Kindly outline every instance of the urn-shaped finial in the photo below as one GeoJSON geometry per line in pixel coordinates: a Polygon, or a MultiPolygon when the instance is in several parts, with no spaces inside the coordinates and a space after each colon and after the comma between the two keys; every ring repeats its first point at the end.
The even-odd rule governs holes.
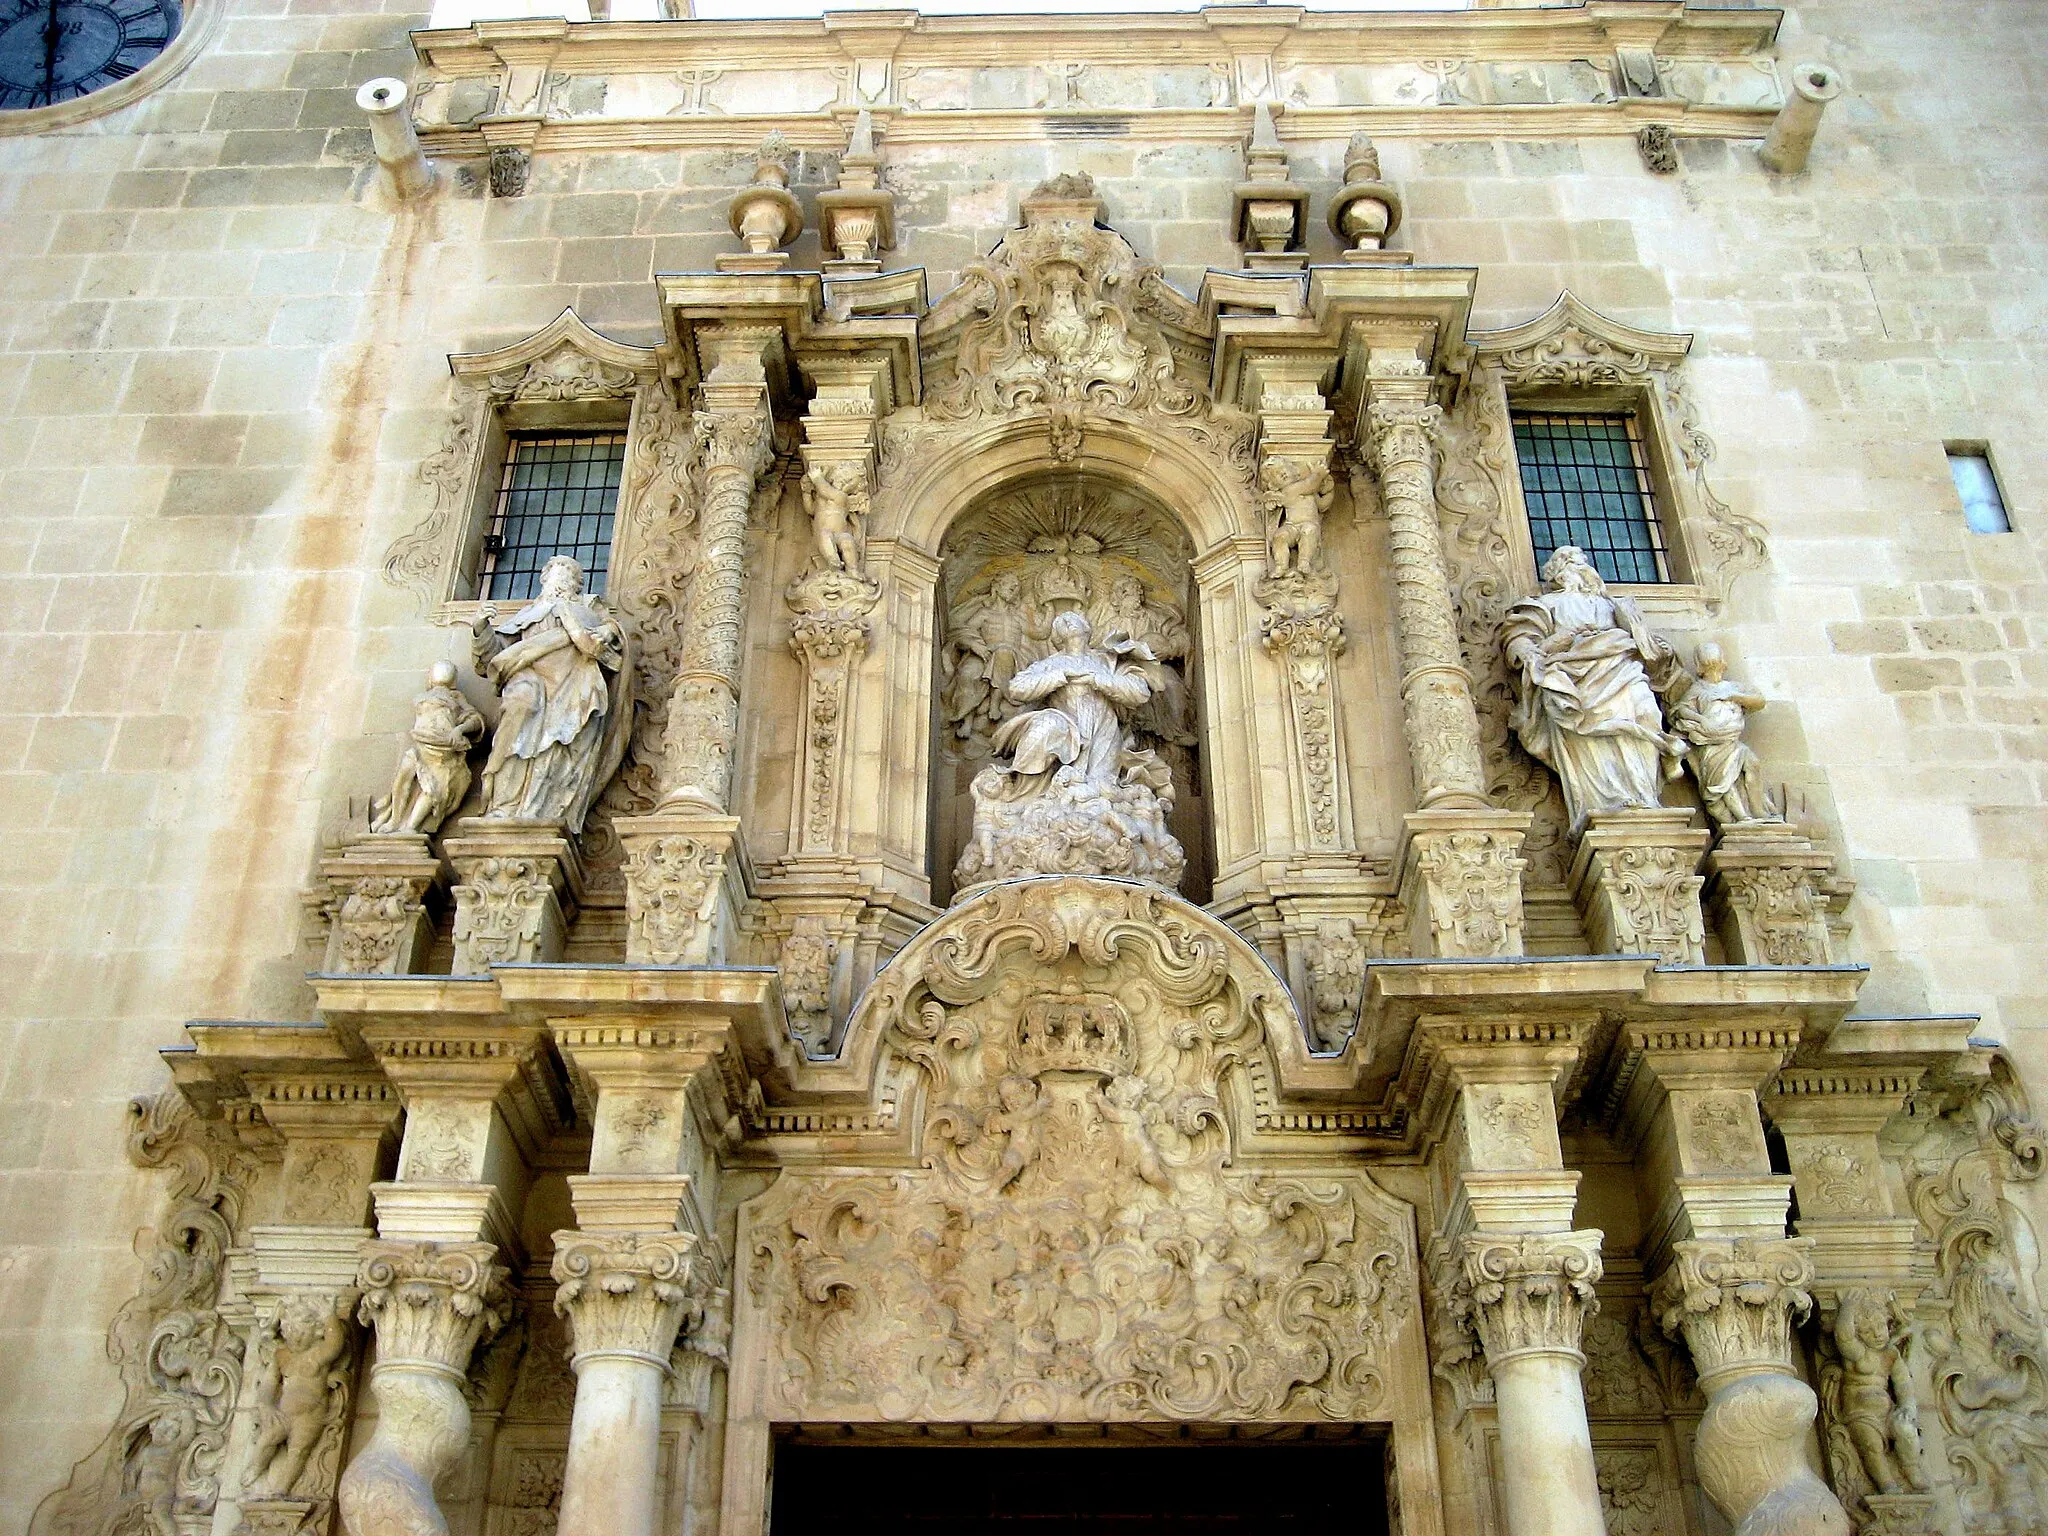
{"type": "Polygon", "coordinates": [[[747,248],[742,255],[717,257],[718,268],[729,271],[770,271],[780,269],[789,259],[785,248],[804,230],[802,209],[789,190],[792,148],[779,131],[764,138],[757,152],[755,168],[749,184],[734,195],[728,205],[729,226],[747,248]]]}
{"type": "Polygon", "coordinates": [[[1406,261],[1408,256],[1385,252],[1385,241],[1399,227],[1403,207],[1398,193],[1383,180],[1379,154],[1368,134],[1355,133],[1348,146],[1344,164],[1344,185],[1330,203],[1329,226],[1349,247],[1344,253],[1346,261],[1380,264],[1406,261]]]}

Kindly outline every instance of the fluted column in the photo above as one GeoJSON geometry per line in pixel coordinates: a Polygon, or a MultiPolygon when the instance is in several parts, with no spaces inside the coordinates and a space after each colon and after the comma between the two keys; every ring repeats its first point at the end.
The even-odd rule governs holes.
{"type": "Polygon", "coordinates": [[[415,1536],[448,1528],[435,1500],[434,1485],[467,1445],[471,1420],[464,1389],[470,1354],[480,1340],[503,1324],[506,1270],[493,1262],[496,1249],[491,1243],[375,1242],[366,1244],[356,1283],[362,1294],[360,1316],[376,1329],[377,1353],[369,1384],[378,1409],[373,1439],[348,1467],[339,1485],[339,1504],[347,1536],[415,1536]]]}
{"type": "Polygon", "coordinates": [[[1493,809],[1487,798],[1487,777],[1472,686],[1460,645],[1457,613],[1441,545],[1435,496],[1435,436],[1442,410],[1431,401],[1434,328],[1394,324],[1371,331],[1361,445],[1379,477],[1381,507],[1387,523],[1401,661],[1401,698],[1418,808],[1405,818],[1400,857],[1402,895],[1415,955],[1494,956],[1523,953],[1520,847],[1530,820],[1528,813],[1493,809]]]}
{"type": "Polygon", "coordinates": [[[1605,1536],[1581,1376],[1583,1324],[1599,1310],[1594,1288],[1602,1273],[1599,1231],[1588,1229],[1555,1234],[1469,1234],[1460,1239],[1451,1307],[1477,1333],[1495,1390],[1503,1491],[1509,1532],[1559,1536],[1605,1536]]]}
{"type": "Polygon", "coordinates": [[[680,660],[668,718],[661,808],[694,807],[719,813],[728,809],[733,755],[738,726],[746,577],[746,531],[757,484],[773,458],[772,416],[763,354],[780,336],[770,328],[729,327],[709,334],[701,344],[717,357],[701,385],[702,404],[696,418],[703,442],[704,486],[696,566],[680,628],[680,660]]]}
{"type": "Polygon", "coordinates": [[[678,1233],[557,1233],[552,1274],[558,1284],[556,1311],[570,1322],[576,1390],[558,1529],[560,1536],[653,1536],[663,1390],[671,1369],[669,1357],[687,1305],[693,1235],[678,1233]]]}

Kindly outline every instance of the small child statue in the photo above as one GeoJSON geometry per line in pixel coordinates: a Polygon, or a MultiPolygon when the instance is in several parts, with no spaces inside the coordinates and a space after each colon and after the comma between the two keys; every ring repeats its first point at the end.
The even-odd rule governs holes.
{"type": "Polygon", "coordinates": [[[1710,815],[1720,827],[1784,820],[1764,783],[1760,759],[1743,739],[1749,714],[1764,708],[1766,699],[1749,686],[1726,677],[1726,660],[1718,644],[1708,641],[1697,646],[1696,673],[1687,689],[1669,705],[1669,727],[1688,744],[1687,757],[1710,815]]]}
{"type": "Polygon", "coordinates": [[[457,668],[447,660],[434,663],[428,674],[428,687],[415,701],[415,718],[408,745],[400,760],[390,796],[372,802],[370,824],[372,832],[432,834],[463,800],[473,779],[467,755],[484,730],[485,721],[455,686],[457,668]]]}

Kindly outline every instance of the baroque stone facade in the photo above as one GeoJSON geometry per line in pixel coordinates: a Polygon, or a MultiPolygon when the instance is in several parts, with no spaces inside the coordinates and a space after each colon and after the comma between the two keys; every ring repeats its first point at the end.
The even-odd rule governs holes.
{"type": "Polygon", "coordinates": [[[0,114],[8,249],[0,637],[17,687],[0,727],[10,1057],[0,1081],[0,1526],[42,1536],[767,1536],[780,1445],[1363,1438],[1386,1474],[1356,1523],[1409,1536],[2018,1536],[2048,1522],[2048,1332],[2040,1294],[2043,788],[2039,272],[2042,17],[2013,0],[1957,29],[1921,7],[1488,6],[1392,16],[1239,5],[1139,16],[700,19],[645,0],[443,0],[430,14],[325,1],[190,0],[176,43],[106,92],[0,114]],[[530,553],[531,590],[493,590],[518,454],[569,439],[614,455],[611,521],[530,553]],[[1619,567],[1583,505],[1561,529],[1531,441],[1596,419],[1626,437],[1658,581],[1619,567]],[[2015,531],[1969,532],[1943,454],[1988,452],[2015,531]]]}

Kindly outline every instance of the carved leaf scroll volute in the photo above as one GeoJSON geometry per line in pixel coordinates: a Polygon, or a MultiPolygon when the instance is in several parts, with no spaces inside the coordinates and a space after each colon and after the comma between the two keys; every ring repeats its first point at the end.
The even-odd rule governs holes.
{"type": "Polygon", "coordinates": [[[1219,925],[1160,891],[1064,877],[1005,885],[961,905],[898,956],[849,1024],[849,1038],[878,1029],[918,1130],[923,1169],[892,1175],[788,1175],[750,1211],[756,1327],[775,1347],[766,1407],[775,1417],[1042,1421],[1383,1418],[1394,1339],[1414,1327],[1413,1261],[1405,1213],[1362,1174],[1238,1168],[1233,1082],[1264,1054],[1267,1014],[1301,1028],[1278,983],[1219,925]]]}

